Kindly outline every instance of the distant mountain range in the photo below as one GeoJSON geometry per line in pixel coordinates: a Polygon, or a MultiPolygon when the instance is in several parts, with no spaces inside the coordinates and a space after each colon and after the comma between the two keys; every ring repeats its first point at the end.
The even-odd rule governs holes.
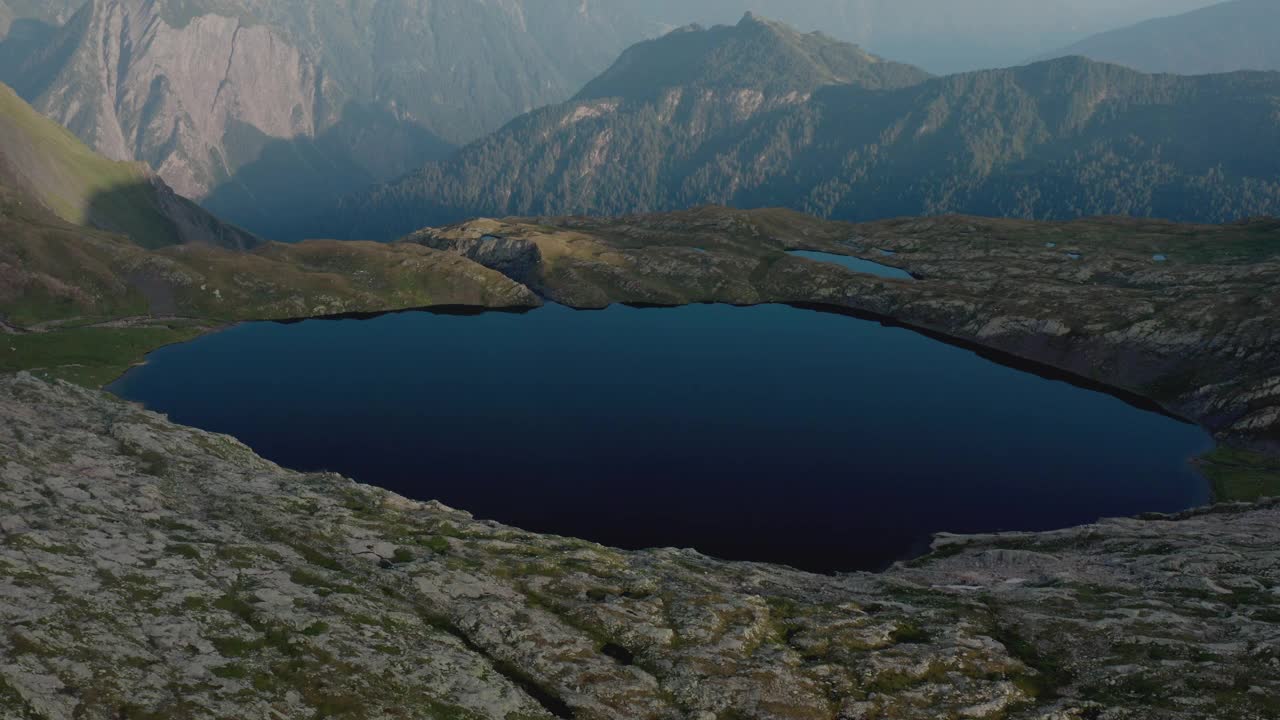
{"type": "Polygon", "coordinates": [[[1074,57],[1017,68],[931,78],[921,70],[880,60],[848,45],[749,16],[735,27],[691,28],[633,48],[570,102],[533,112],[451,156],[397,181],[344,200],[339,212],[308,230],[384,238],[470,216],[612,214],[669,210],[707,203],[746,207],[783,206],[827,217],[852,220],[950,212],[1046,219],[1105,214],[1155,216],[1188,221],[1221,221],[1259,214],[1280,214],[1280,158],[1266,149],[1280,148],[1280,73],[1247,73],[1202,77],[1157,76],[1074,57]]]}
{"type": "Polygon", "coordinates": [[[249,233],[222,222],[197,205],[173,192],[166,184],[142,164],[111,161],[94,153],[66,130],[34,110],[6,86],[0,84],[0,205],[11,215],[20,208],[22,216],[37,217],[45,212],[73,225],[123,234],[141,247],[152,248],[189,243],[240,249],[256,246],[260,241],[249,233]]]}
{"type": "Polygon", "coordinates": [[[602,17],[577,0],[548,0],[526,14],[523,0],[365,0],[339,3],[304,0],[80,0],[78,11],[68,17],[71,0],[45,4],[0,0],[0,11],[9,17],[0,53],[0,80],[10,83],[24,98],[111,159],[144,161],[177,190],[227,218],[269,233],[278,219],[378,181],[393,178],[495,128],[520,113],[567,97],[616,57],[617,50],[653,31],[638,22],[622,23],[616,12],[602,17]]]}
{"type": "Polygon", "coordinates": [[[1043,57],[1047,58],[1078,55],[1154,73],[1200,74],[1228,72],[1238,70],[1280,70],[1280,0],[1232,0],[1180,15],[1150,20],[1136,25],[1096,35],[1043,57]]]}
{"type": "Polygon", "coordinates": [[[820,30],[838,39],[859,44],[879,55],[916,65],[938,74],[944,74],[1009,66],[1100,32],[1147,19],[1182,12],[1212,4],[1217,0],[648,0],[630,3],[636,12],[652,24],[672,26],[689,23],[732,24],[747,10],[782,21],[802,31],[820,30]]]}
{"type": "MultiPolygon", "coordinates": [[[[679,207],[703,201],[784,204],[830,216],[856,218],[953,209],[1047,217],[1102,211],[1216,220],[1269,209],[1275,176],[1255,151],[1250,165],[1236,162],[1240,140],[1268,137],[1268,80],[1237,78],[1164,90],[1163,80],[1140,80],[1098,69],[986,71],[956,79],[931,79],[923,69],[885,61],[855,46],[755,18],[744,26],[690,30],[616,54],[681,17],[720,17],[741,4],[738,0],[543,0],[355,0],[339,3],[277,0],[0,0],[0,74],[28,101],[110,159],[143,161],[174,190],[231,222],[273,239],[348,233],[381,235],[425,218],[449,219],[503,211],[608,212],[679,207]],[[1216,95],[1242,103],[1241,123],[1257,118],[1240,137],[1223,137],[1203,115],[1216,95]],[[1101,109],[1077,127],[1056,116],[1058,105],[1088,106],[1101,109]],[[929,126],[935,113],[948,121],[914,137],[901,128],[929,126]],[[303,221],[342,199],[343,214],[303,221]]],[[[1204,5],[1208,0],[1049,0],[1031,5],[1010,0],[816,0],[812,3],[751,0],[806,25],[907,50],[980,37],[981,19],[1013,36],[1079,35],[1099,23],[1204,5]]]]}

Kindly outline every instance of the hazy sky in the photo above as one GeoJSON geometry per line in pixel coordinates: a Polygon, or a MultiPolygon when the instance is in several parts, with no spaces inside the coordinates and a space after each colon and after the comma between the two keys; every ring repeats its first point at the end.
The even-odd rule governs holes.
{"type": "MultiPolygon", "coordinates": [[[[553,5],[561,15],[569,7],[609,18],[605,25],[618,35],[618,51],[631,42],[692,22],[707,24],[736,22],[748,9],[806,30],[821,30],[840,39],[856,42],[884,57],[917,64],[937,74],[1017,64],[1067,46],[1093,34],[1159,16],[1175,14],[1214,4],[1219,0],[471,0],[476,3],[506,7],[528,19],[559,16],[546,10],[553,5]]],[[[87,0],[0,0],[0,37],[13,17],[35,17],[47,21],[64,18],[87,0]]],[[[432,0],[361,0],[389,4],[430,5],[432,0]]],[[[309,0],[240,0],[250,5],[275,2],[305,6],[309,0]]],[[[200,0],[213,8],[220,4],[215,0],[200,0]]],[[[573,43],[573,38],[556,38],[558,43],[573,43]]]]}
{"type": "Polygon", "coordinates": [[[1214,4],[1218,0],[647,0],[638,12],[647,13],[650,21],[671,26],[695,21],[710,24],[736,21],[747,9],[797,26],[805,30],[819,29],[837,37],[859,43],[873,51],[893,59],[916,63],[934,72],[950,72],[1020,63],[1034,56],[1071,44],[1089,35],[1155,17],[1171,15],[1214,4]]]}

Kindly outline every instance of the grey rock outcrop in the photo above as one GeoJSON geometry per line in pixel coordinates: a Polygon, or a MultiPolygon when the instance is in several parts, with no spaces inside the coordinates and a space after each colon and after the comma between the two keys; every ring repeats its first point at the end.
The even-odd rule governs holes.
{"type": "Polygon", "coordinates": [[[525,282],[535,279],[542,260],[540,250],[536,244],[526,239],[504,237],[492,233],[502,231],[502,223],[480,220],[459,228],[448,230],[425,229],[407,236],[403,241],[456,253],[518,281],[525,282]]]}
{"type": "Polygon", "coordinates": [[[718,561],[689,550],[617,551],[581,541],[521,532],[438,505],[412,501],[332,475],[294,473],[267,462],[233,439],[187,428],[100,393],[13,374],[0,379],[0,701],[6,718],[223,717],[754,718],[1269,718],[1280,695],[1279,505],[1235,506],[1173,518],[1111,521],[1056,533],[941,538],[935,556],[877,575],[816,576],[776,566],[718,561]]]}
{"type": "Polygon", "coordinates": [[[129,0],[91,0],[63,27],[44,51],[34,56],[15,75],[15,88],[40,110],[73,131],[98,152],[114,160],[139,160],[147,163],[181,195],[199,199],[208,194],[238,162],[226,149],[227,136],[241,123],[268,137],[281,138],[315,134],[329,118],[317,115],[326,86],[320,70],[277,33],[262,25],[244,23],[241,18],[215,14],[199,15],[178,28],[170,23],[162,3],[146,3],[129,0]]]}

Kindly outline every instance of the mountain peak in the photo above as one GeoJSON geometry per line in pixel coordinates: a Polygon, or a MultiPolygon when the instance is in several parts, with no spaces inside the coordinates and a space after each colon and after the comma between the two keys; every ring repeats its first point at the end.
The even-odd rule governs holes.
{"type": "Polygon", "coordinates": [[[746,11],[736,27],[743,28],[760,28],[774,30],[792,34],[801,35],[799,31],[783,22],[769,18],[751,11],[746,11]]]}
{"type": "Polygon", "coordinates": [[[655,39],[642,42],[627,49],[613,66],[586,86],[575,99],[584,100],[617,97],[628,99],[650,99],[673,87],[713,89],[756,89],[768,95],[811,92],[824,85],[847,84],[870,88],[898,87],[920,83],[930,75],[912,66],[890,62],[869,54],[855,45],[838,41],[819,33],[804,34],[787,25],[747,12],[737,25],[706,28],[689,26],[655,39]]]}

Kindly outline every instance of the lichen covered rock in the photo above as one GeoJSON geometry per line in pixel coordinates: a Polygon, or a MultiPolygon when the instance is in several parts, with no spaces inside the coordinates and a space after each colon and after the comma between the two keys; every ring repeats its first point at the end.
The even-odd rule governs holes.
{"type": "Polygon", "coordinates": [[[1184,517],[1117,521],[1053,533],[941,538],[935,555],[879,575],[819,576],[771,565],[721,562],[689,550],[620,551],[577,540],[522,532],[432,503],[418,503],[330,474],[301,474],[274,466],[231,438],[190,429],[103,394],[22,374],[0,378],[0,701],[4,718],[230,717],[647,718],[1209,718],[1274,718],[1280,690],[1280,557],[1280,506],[1234,506],[1184,517]]]}

